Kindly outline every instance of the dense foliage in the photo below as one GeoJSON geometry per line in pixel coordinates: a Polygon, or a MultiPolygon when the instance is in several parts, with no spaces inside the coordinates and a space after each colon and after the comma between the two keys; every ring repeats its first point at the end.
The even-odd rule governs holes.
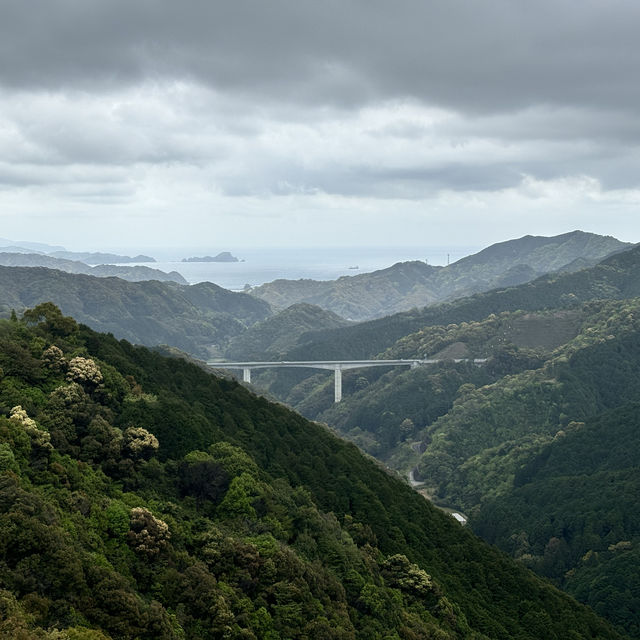
{"type": "Polygon", "coordinates": [[[506,312],[478,322],[464,322],[458,325],[430,326],[402,339],[381,356],[387,358],[488,358],[488,362],[481,367],[465,363],[444,362],[411,370],[400,368],[364,368],[343,373],[343,401],[334,405],[332,376],[322,373],[308,377],[293,370],[278,370],[256,376],[255,383],[294,407],[304,415],[327,423],[367,452],[404,472],[417,463],[417,454],[425,428],[450,410],[463,385],[485,386],[503,377],[542,366],[545,355],[575,336],[584,320],[584,311],[580,309],[544,312],[506,312]]]}
{"type": "MultiPolygon", "coordinates": [[[[630,453],[639,450],[637,437],[629,411],[616,412],[621,445],[611,446],[610,438],[618,437],[615,429],[581,429],[603,412],[640,399],[640,299],[592,302],[569,309],[494,313],[483,320],[426,327],[401,339],[381,356],[388,357],[488,357],[482,369],[460,363],[415,370],[357,370],[344,376],[344,401],[334,406],[330,379],[321,376],[293,381],[291,388],[277,386],[285,380],[281,373],[269,386],[310,417],[326,421],[365,450],[405,473],[417,465],[414,478],[424,481],[424,491],[441,504],[452,506],[471,515],[471,526],[482,535],[638,637],[639,633],[636,531],[634,517],[624,515],[638,500],[638,467],[630,453]],[[606,473],[596,463],[610,447],[610,467],[606,473]],[[594,454],[586,456],[587,447],[579,443],[590,433],[594,454]],[[582,456],[585,464],[579,473],[572,469],[572,461],[582,456]],[[544,464],[550,451],[557,452],[552,470],[544,464]],[[625,465],[612,452],[627,452],[625,465]]],[[[633,253],[616,257],[617,269],[612,271],[624,291],[621,273],[635,262],[633,253]]]]}
{"type": "Polygon", "coordinates": [[[581,420],[640,398],[640,299],[635,299],[623,302],[591,303],[584,311],[586,317],[580,333],[565,345],[558,349],[538,367],[513,375],[505,376],[493,384],[477,388],[470,387],[462,390],[450,411],[428,427],[425,434],[429,441],[419,466],[420,475],[430,484],[441,498],[470,511],[487,498],[504,492],[512,482],[517,469],[532,455],[574,421],[581,420]]]}
{"type": "MultiPolygon", "coordinates": [[[[445,364],[412,370],[406,368],[389,371],[384,376],[367,378],[370,370],[357,370],[343,380],[344,399],[338,405],[333,402],[333,381],[317,386],[294,406],[303,414],[329,424],[341,434],[372,455],[386,462],[390,454],[401,443],[414,442],[425,428],[450,409],[461,385],[471,382],[480,385],[493,381],[485,369],[462,363],[457,365],[445,364]]],[[[294,388],[292,394],[298,393],[298,388],[294,388]]]]}
{"type": "Polygon", "coordinates": [[[614,638],[619,636],[595,615],[478,540],[407,487],[320,426],[252,395],[233,381],[216,379],[186,361],[172,360],[79,326],[51,305],[43,305],[26,314],[24,321],[0,321],[0,635],[15,638],[272,638],[614,638]]]}
{"type": "Polygon", "coordinates": [[[640,516],[637,507],[640,496],[640,464],[637,453],[640,448],[640,405],[634,403],[606,413],[584,423],[572,423],[562,436],[553,440],[519,470],[509,491],[484,505],[472,522],[475,530],[580,599],[636,637],[640,637],[640,516]]]}

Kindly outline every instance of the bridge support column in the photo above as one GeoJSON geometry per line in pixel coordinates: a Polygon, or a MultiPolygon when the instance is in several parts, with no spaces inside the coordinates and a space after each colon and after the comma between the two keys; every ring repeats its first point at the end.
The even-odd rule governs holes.
{"type": "Polygon", "coordinates": [[[251,383],[251,370],[249,367],[245,367],[244,369],[243,367],[243,381],[247,383],[251,383]]]}
{"type": "Polygon", "coordinates": [[[342,372],[341,365],[336,365],[335,371],[334,386],[334,402],[337,403],[341,401],[342,397],[342,372]]]}

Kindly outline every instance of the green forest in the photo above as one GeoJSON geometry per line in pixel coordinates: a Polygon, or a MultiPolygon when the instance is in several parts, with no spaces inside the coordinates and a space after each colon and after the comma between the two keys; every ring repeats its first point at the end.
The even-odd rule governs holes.
{"type": "Polygon", "coordinates": [[[256,382],[312,419],[327,423],[363,450],[414,481],[435,504],[465,513],[474,531],[636,637],[640,637],[639,565],[636,516],[628,514],[640,501],[638,461],[632,456],[619,458],[604,453],[639,451],[639,443],[632,410],[640,398],[640,298],[636,298],[640,276],[640,251],[636,248],[575,273],[555,274],[527,284],[350,327],[309,334],[285,356],[334,354],[341,344],[352,354],[364,355],[357,345],[373,345],[381,351],[367,356],[386,358],[443,358],[441,364],[415,369],[361,369],[344,373],[342,403],[333,404],[332,381],[329,375],[280,370],[256,375],[256,382]],[[484,366],[452,362],[451,358],[488,358],[484,366]],[[585,456],[587,433],[595,453],[585,456]],[[577,458],[585,462],[578,471],[569,464],[577,458]],[[608,459],[606,470],[595,462],[608,459]]]}
{"type": "Polygon", "coordinates": [[[522,638],[616,638],[624,636],[588,609],[490,546],[435,508],[395,476],[323,427],[253,394],[234,381],[217,378],[186,361],[169,358],[95,332],[46,303],[0,324],[0,635],[9,638],[96,639],[113,638],[522,638]]]}
{"type": "Polygon", "coordinates": [[[635,637],[640,636],[638,613],[640,606],[640,515],[637,510],[640,487],[637,456],[640,407],[639,403],[630,403],[582,423],[572,423],[564,435],[548,444],[519,469],[509,490],[503,495],[485,502],[473,520],[473,527],[483,537],[502,548],[579,599],[591,605],[595,611],[624,627],[635,637]]]}

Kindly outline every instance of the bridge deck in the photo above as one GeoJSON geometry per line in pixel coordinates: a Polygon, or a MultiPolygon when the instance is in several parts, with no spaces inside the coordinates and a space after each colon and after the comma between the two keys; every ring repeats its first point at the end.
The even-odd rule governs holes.
{"type": "MultiPolygon", "coordinates": [[[[270,362],[260,361],[234,362],[206,362],[207,365],[215,368],[238,369],[243,369],[243,382],[251,383],[251,370],[255,369],[275,367],[301,367],[331,370],[335,371],[334,398],[336,403],[342,401],[342,370],[364,367],[387,366],[408,366],[416,368],[422,365],[435,364],[446,361],[442,359],[409,359],[387,360],[376,359],[378,360],[337,360],[315,361],[274,361],[270,362]]],[[[472,362],[476,364],[483,364],[487,359],[461,359],[453,359],[453,362],[472,362]]]]}
{"type": "MultiPolygon", "coordinates": [[[[434,364],[447,361],[443,359],[401,359],[391,360],[373,359],[371,360],[337,360],[315,361],[270,361],[222,362],[206,362],[208,366],[219,368],[256,368],[279,367],[289,367],[334,368],[338,366],[345,368],[367,367],[374,366],[406,366],[426,364],[434,364]]],[[[448,361],[459,362],[471,361],[475,363],[484,363],[487,359],[467,359],[461,358],[448,361]]]]}

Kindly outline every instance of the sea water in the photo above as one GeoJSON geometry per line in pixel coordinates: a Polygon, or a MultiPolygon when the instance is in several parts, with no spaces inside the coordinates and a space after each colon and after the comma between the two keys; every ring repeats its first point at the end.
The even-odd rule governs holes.
{"type": "Polygon", "coordinates": [[[478,247],[436,247],[420,246],[416,247],[367,247],[259,248],[255,247],[245,248],[224,247],[220,248],[170,249],[150,249],[148,254],[156,258],[157,262],[145,265],[167,272],[176,270],[191,284],[208,281],[230,290],[239,291],[247,286],[256,286],[278,279],[300,279],[331,280],[344,276],[352,276],[389,267],[398,262],[416,260],[425,261],[433,265],[445,265],[477,251],[478,247]],[[223,251],[230,251],[240,262],[181,262],[182,258],[197,256],[214,256],[223,251]]]}

